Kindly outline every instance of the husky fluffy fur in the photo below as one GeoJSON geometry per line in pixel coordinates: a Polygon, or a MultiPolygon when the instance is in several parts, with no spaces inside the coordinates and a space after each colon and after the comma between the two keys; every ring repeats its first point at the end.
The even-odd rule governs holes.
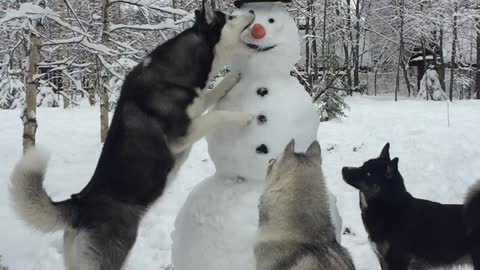
{"type": "Polygon", "coordinates": [[[448,267],[468,265],[473,265],[475,270],[480,270],[480,187],[478,183],[472,187],[463,205],[442,204],[426,200],[414,198],[405,188],[403,179],[398,169],[398,158],[390,159],[389,144],[386,144],[379,157],[365,162],[362,166],[357,168],[345,167],[341,170],[346,183],[360,190],[360,205],[363,222],[380,263],[382,270],[429,269],[433,267],[448,267]]]}
{"type": "Polygon", "coordinates": [[[306,153],[295,153],[294,146],[294,139],[288,145],[278,160],[271,160],[269,166],[266,179],[266,187],[260,199],[259,208],[259,226],[255,250],[257,270],[309,270],[320,269],[351,270],[355,268],[347,250],[336,241],[335,230],[331,220],[328,195],[321,165],[322,161],[320,146],[317,141],[313,142],[306,153]]]}
{"type": "Polygon", "coordinates": [[[205,2],[203,9],[196,12],[196,21],[193,27],[180,34],[175,38],[158,47],[126,77],[109,132],[96,169],[90,182],[81,192],[64,201],[53,203],[42,186],[49,156],[36,148],[28,152],[15,168],[12,177],[11,195],[16,212],[27,224],[44,233],[64,230],[64,259],[67,270],[116,270],[122,268],[129,252],[136,240],[138,226],[144,213],[161,195],[167,183],[185,159],[192,144],[214,128],[228,124],[247,125],[254,117],[247,113],[215,111],[204,115],[204,111],[227,93],[239,78],[234,75],[228,77],[213,90],[203,93],[198,89],[204,89],[209,78],[217,71],[235,54],[248,54],[253,51],[240,41],[241,32],[254,21],[254,14],[248,14],[235,17],[211,10],[205,2]]]}

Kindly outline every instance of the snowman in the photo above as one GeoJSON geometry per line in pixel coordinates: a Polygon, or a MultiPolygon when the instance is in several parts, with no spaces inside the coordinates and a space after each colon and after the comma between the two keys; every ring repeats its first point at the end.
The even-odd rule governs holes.
{"type": "MultiPolygon", "coordinates": [[[[249,58],[236,59],[230,66],[232,73],[241,73],[241,81],[216,105],[215,110],[229,110],[249,112],[257,115],[256,121],[247,127],[217,129],[207,136],[209,154],[216,168],[216,173],[196,186],[188,197],[175,222],[175,229],[172,235],[172,262],[175,270],[255,270],[254,246],[258,220],[258,200],[264,188],[264,181],[269,160],[278,156],[293,137],[300,151],[304,151],[316,139],[319,126],[319,119],[310,97],[295,77],[290,76],[290,71],[300,58],[300,46],[298,30],[294,21],[286,10],[286,4],[278,1],[243,0],[234,2],[239,9],[236,13],[255,12],[256,21],[242,33],[241,40],[250,47],[257,50],[256,54],[249,58]]],[[[331,195],[330,202],[332,218],[337,230],[337,240],[340,241],[341,221],[335,202],[335,198],[331,195]]]]}

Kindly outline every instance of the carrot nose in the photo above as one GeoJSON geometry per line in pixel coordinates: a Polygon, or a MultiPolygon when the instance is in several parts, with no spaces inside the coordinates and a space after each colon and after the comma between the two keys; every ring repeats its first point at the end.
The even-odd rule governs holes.
{"type": "Polygon", "coordinates": [[[266,36],[266,31],[262,24],[255,24],[253,27],[252,32],[251,32],[253,37],[256,39],[261,39],[266,36]]]}

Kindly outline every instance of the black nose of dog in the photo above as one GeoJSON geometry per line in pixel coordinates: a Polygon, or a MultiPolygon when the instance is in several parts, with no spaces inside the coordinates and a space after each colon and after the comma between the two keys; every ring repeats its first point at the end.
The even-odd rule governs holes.
{"type": "Polygon", "coordinates": [[[342,170],[342,175],[344,179],[346,178],[349,172],[349,168],[347,167],[343,167],[342,170]]]}

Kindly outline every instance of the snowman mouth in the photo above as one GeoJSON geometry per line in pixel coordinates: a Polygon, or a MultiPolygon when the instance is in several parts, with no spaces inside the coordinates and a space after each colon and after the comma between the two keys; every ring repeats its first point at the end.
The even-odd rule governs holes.
{"type": "Polygon", "coordinates": [[[252,49],[256,50],[260,52],[263,52],[271,50],[277,47],[277,45],[270,46],[266,47],[262,47],[258,45],[249,43],[246,43],[247,46],[252,49]]]}

